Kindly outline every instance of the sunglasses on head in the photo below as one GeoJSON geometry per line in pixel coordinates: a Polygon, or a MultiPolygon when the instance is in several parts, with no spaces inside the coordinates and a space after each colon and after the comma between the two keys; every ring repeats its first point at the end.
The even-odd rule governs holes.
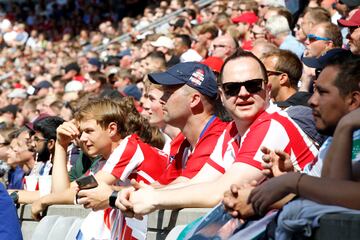
{"type": "Polygon", "coordinates": [[[224,91],[225,95],[230,96],[237,96],[239,93],[242,86],[244,86],[247,91],[252,94],[256,93],[263,89],[262,86],[263,79],[252,79],[244,82],[233,82],[223,83],[222,87],[224,91]]]}

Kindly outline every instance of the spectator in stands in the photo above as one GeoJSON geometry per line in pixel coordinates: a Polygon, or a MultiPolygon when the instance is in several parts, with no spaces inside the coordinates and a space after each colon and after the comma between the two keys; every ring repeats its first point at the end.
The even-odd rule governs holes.
{"type": "Polygon", "coordinates": [[[180,35],[176,35],[174,41],[174,54],[180,57],[180,62],[185,62],[198,61],[198,62],[202,60],[202,56],[198,54],[195,50],[191,49],[192,41],[189,35],[181,34],[180,35]]]}
{"type": "Polygon", "coordinates": [[[30,139],[30,135],[29,130],[25,127],[23,127],[9,134],[12,140],[11,139],[10,146],[8,152],[8,164],[12,167],[8,174],[9,179],[7,189],[23,189],[24,180],[24,176],[30,174],[35,165],[35,157],[33,152],[29,151],[28,144],[30,139]]]}
{"type": "MultiPolygon", "coordinates": [[[[67,64],[64,69],[65,71],[65,75],[62,76],[63,80],[68,81],[74,80],[75,78],[79,78],[81,69],[80,69],[79,65],[75,62],[67,64]]],[[[78,79],[80,80],[78,81],[84,81],[82,80],[78,79]]]]}
{"type": "Polygon", "coordinates": [[[347,38],[349,41],[349,46],[352,53],[356,55],[360,55],[360,9],[355,9],[350,12],[349,16],[346,20],[342,19],[338,20],[338,22],[341,26],[348,27],[349,29],[349,35],[348,33],[347,38]]]}
{"type": "Polygon", "coordinates": [[[192,207],[210,207],[220,202],[224,193],[232,183],[240,184],[263,179],[261,172],[261,160],[260,145],[268,143],[275,149],[287,147],[297,162],[297,167],[303,166],[315,156],[318,151],[313,152],[312,143],[301,130],[287,131],[288,123],[296,128],[287,117],[275,120],[277,113],[269,104],[270,85],[266,85],[267,81],[266,70],[261,61],[249,52],[239,51],[226,61],[222,69],[220,90],[223,103],[234,119],[237,131],[226,134],[220,138],[213,154],[203,170],[201,178],[193,185],[172,189],[155,190],[149,185],[134,183],[135,191],[118,195],[117,206],[124,211],[131,209],[137,214],[145,214],[156,210],[154,209],[192,207]],[[223,150],[228,150],[229,146],[238,142],[239,136],[246,136],[241,142],[239,149],[235,148],[234,154],[224,156],[223,150]],[[300,145],[302,150],[296,154],[289,149],[300,145]],[[279,123],[280,128],[267,124],[270,119],[279,123]],[[286,135],[288,140],[284,145],[273,139],[283,139],[286,135]]]}
{"type": "Polygon", "coordinates": [[[275,15],[275,16],[270,17],[266,23],[265,27],[268,33],[267,36],[268,41],[272,42],[273,43],[281,49],[291,51],[297,55],[299,59],[300,59],[305,49],[305,46],[301,43],[293,36],[292,37],[291,32],[287,19],[284,17],[279,15],[275,15]]]}
{"type": "Polygon", "coordinates": [[[229,35],[225,34],[214,39],[211,43],[209,51],[209,55],[213,57],[216,57],[220,58],[225,61],[228,57],[232,55],[239,47],[238,42],[233,38],[229,35]]]}
{"type": "Polygon", "coordinates": [[[47,175],[51,174],[53,158],[54,153],[55,149],[56,135],[56,130],[58,126],[62,124],[65,121],[59,117],[45,115],[41,115],[32,123],[28,123],[26,126],[33,132],[31,136],[31,146],[34,150],[36,154],[36,166],[32,170],[33,174],[43,175],[47,175]]]}
{"type": "Polygon", "coordinates": [[[307,36],[307,40],[305,42],[306,48],[304,53],[304,57],[319,57],[323,55],[331,49],[336,48],[342,48],[342,38],[340,30],[338,26],[329,22],[324,22],[316,25],[312,27],[307,36]]]}
{"type": "Polygon", "coordinates": [[[267,12],[264,16],[260,24],[260,25],[264,27],[269,18],[276,15],[284,16],[287,20],[290,27],[292,29],[293,24],[292,15],[290,11],[287,8],[283,7],[270,7],[267,12]]]}
{"type": "Polygon", "coordinates": [[[277,49],[279,49],[275,45],[269,42],[264,39],[256,39],[258,40],[254,41],[252,50],[251,51],[252,53],[260,59],[267,53],[268,53],[277,49]]]}
{"type": "Polygon", "coordinates": [[[324,22],[330,22],[330,16],[328,12],[324,9],[319,7],[314,7],[316,8],[308,8],[305,10],[303,20],[301,24],[301,28],[306,37],[307,36],[314,25],[324,22]]]}
{"type": "MultiPolygon", "coordinates": [[[[51,175],[54,151],[56,139],[56,129],[59,125],[63,123],[63,119],[58,117],[54,117],[43,115],[36,120],[32,123],[27,124],[26,127],[32,131],[31,140],[31,144],[29,150],[34,152],[36,154],[35,159],[35,163],[33,167],[30,171],[29,175],[42,176],[51,175]]],[[[17,203],[31,203],[39,198],[39,191],[10,191],[17,195],[17,203]]],[[[23,141],[28,140],[24,135],[23,141]]],[[[23,142],[19,144],[23,144],[23,142]]]]}
{"type": "Polygon", "coordinates": [[[259,2],[258,9],[258,14],[260,18],[263,18],[267,12],[270,6],[271,7],[285,7],[285,1],[283,0],[262,0],[259,2]]]}
{"type": "Polygon", "coordinates": [[[173,55],[174,44],[173,40],[170,38],[165,36],[161,36],[155,41],[151,42],[151,45],[155,47],[157,51],[159,51],[163,53],[165,55],[166,65],[167,68],[172,66],[175,65],[180,62],[180,61],[179,57],[174,54],[173,55]]]}
{"type": "MultiPolygon", "coordinates": [[[[93,157],[101,155],[103,159],[99,164],[96,170],[92,169],[99,184],[98,188],[90,190],[83,190],[78,193],[78,203],[96,209],[101,209],[100,205],[108,206],[109,202],[107,201],[112,192],[111,185],[117,185],[119,179],[123,183],[132,178],[141,179],[151,183],[164,171],[167,158],[157,152],[159,151],[144,142],[145,141],[150,143],[152,136],[148,124],[139,114],[136,110],[132,99],[127,98],[117,102],[108,99],[94,100],[89,102],[79,110],[75,117],[80,125],[76,126],[74,121],[67,122],[60,126],[57,131],[58,140],[56,144],[53,178],[57,180],[54,186],[54,193],[41,199],[36,205],[33,210],[34,216],[39,217],[39,213],[47,206],[56,203],[72,203],[75,195],[76,182],[71,183],[67,180],[66,157],[66,153],[68,146],[72,140],[79,139],[87,154],[93,157]],[[60,182],[58,179],[64,179],[60,182]],[[92,200],[96,200],[95,204],[92,200]]],[[[85,221],[81,230],[83,237],[91,236],[95,238],[110,239],[111,231],[112,227],[117,227],[116,223],[112,222],[116,219],[108,217],[112,214],[117,214],[115,210],[108,210],[104,211],[92,212],[85,221]],[[104,221],[111,221],[110,226],[105,226],[104,221]],[[114,211],[108,216],[109,211],[114,211]],[[89,225],[92,221],[96,222],[89,225]]],[[[120,221],[122,217],[118,216],[120,221]]]]}
{"type": "Polygon", "coordinates": [[[237,17],[232,19],[233,23],[237,24],[237,29],[239,30],[240,34],[240,39],[238,39],[240,42],[241,47],[246,50],[251,50],[252,46],[251,30],[258,20],[259,19],[257,15],[254,14],[256,13],[250,12],[246,12],[237,17]]]}
{"type": "Polygon", "coordinates": [[[204,58],[208,55],[208,51],[211,43],[217,36],[218,38],[219,31],[217,27],[213,24],[210,23],[206,23],[199,26],[198,25],[199,30],[197,34],[197,38],[194,45],[194,50],[195,50],[204,58]]]}
{"type": "Polygon", "coordinates": [[[10,104],[0,109],[0,118],[1,124],[0,128],[9,127],[15,126],[14,125],[14,121],[16,117],[18,111],[18,107],[16,105],[12,105],[10,104]]]}
{"type": "Polygon", "coordinates": [[[279,107],[284,108],[291,106],[298,105],[302,105],[307,106],[308,99],[312,96],[309,92],[298,92],[298,83],[301,77],[303,68],[301,62],[297,56],[293,53],[287,50],[279,50],[272,52],[268,53],[263,56],[262,60],[267,70],[268,79],[271,86],[271,96],[274,101],[279,107]]]}
{"type": "Polygon", "coordinates": [[[164,116],[164,112],[162,108],[162,104],[161,97],[163,96],[163,92],[160,86],[149,82],[145,84],[146,99],[143,105],[143,112],[146,112],[147,118],[151,126],[155,126],[159,128],[165,139],[165,144],[163,150],[165,153],[170,154],[171,140],[175,138],[179,135],[180,131],[179,129],[170,125],[165,122],[164,116]]]}
{"type": "MultiPolygon", "coordinates": [[[[326,134],[330,136],[324,144],[327,154],[319,156],[307,169],[306,174],[280,172],[281,176],[274,178],[255,188],[248,199],[258,213],[264,213],[268,210],[270,205],[288,194],[295,194],[301,197],[323,204],[336,205],[360,210],[358,195],[355,190],[359,184],[354,176],[358,176],[359,152],[357,143],[359,138],[359,125],[360,89],[358,68],[360,63],[359,58],[348,57],[347,59],[341,58],[337,60],[330,61],[321,73],[316,83],[317,90],[312,97],[309,102],[313,109],[317,128],[326,134]],[[338,190],[333,191],[334,187],[338,190]]],[[[302,229],[315,218],[327,213],[349,211],[349,210],[332,206],[318,204],[301,199],[297,199],[286,206],[280,215],[276,232],[276,238],[281,239],[289,237],[296,231],[290,226],[285,230],[285,220],[296,221],[302,219],[305,224],[299,223],[297,229],[302,229]],[[311,207],[312,212],[299,213],[298,203],[305,208],[311,207]]],[[[278,156],[274,155],[265,156],[274,161],[279,157],[286,161],[290,160],[286,154],[277,151],[278,156]]],[[[284,172],[290,169],[283,169],[284,172]]]]}

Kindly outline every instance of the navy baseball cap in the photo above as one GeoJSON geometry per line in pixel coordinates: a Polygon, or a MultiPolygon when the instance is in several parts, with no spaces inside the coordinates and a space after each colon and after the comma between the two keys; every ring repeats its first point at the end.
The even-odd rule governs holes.
{"type": "Polygon", "coordinates": [[[352,55],[351,51],[345,49],[339,48],[335,48],[328,51],[323,55],[317,58],[315,57],[302,57],[302,60],[305,65],[309,67],[318,69],[322,69],[326,66],[328,62],[336,58],[338,58],[347,57],[352,55]]]}
{"type": "Polygon", "coordinates": [[[167,86],[186,84],[191,87],[195,89],[204,95],[212,98],[216,98],[217,94],[217,86],[216,77],[210,68],[204,64],[197,62],[186,62],[184,63],[180,63],[170,67],[167,71],[159,73],[152,73],[148,75],[150,81],[156,84],[159,84],[167,86]]]}

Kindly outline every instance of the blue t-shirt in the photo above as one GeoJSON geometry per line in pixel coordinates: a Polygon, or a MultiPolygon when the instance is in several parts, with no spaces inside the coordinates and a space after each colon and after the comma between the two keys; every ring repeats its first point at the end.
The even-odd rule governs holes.
{"type": "Polygon", "coordinates": [[[12,200],[9,196],[6,190],[2,184],[0,184],[0,239],[2,239],[23,240],[19,221],[14,204],[12,200]]]}
{"type": "Polygon", "coordinates": [[[17,166],[15,169],[11,169],[8,176],[9,180],[8,189],[23,189],[23,180],[25,173],[21,167],[17,166]]]}

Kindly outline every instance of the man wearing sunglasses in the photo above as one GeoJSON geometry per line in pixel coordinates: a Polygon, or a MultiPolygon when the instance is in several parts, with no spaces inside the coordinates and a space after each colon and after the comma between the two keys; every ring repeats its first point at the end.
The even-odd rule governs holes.
{"type": "Polygon", "coordinates": [[[306,57],[318,57],[324,54],[331,49],[336,48],[342,48],[342,37],[341,32],[338,26],[329,22],[325,22],[316,25],[311,29],[309,33],[305,42],[306,48],[304,55],[306,57]]]}
{"type": "Polygon", "coordinates": [[[169,209],[191,207],[212,207],[219,203],[223,198],[224,193],[229,189],[232,184],[241,185],[251,182],[264,180],[261,167],[262,157],[261,146],[269,144],[272,149],[282,149],[292,155],[294,167],[299,170],[317,154],[317,150],[307,136],[289,119],[285,113],[280,113],[278,108],[270,103],[270,93],[271,85],[269,85],[265,67],[259,59],[249,52],[239,51],[226,60],[221,73],[220,94],[224,106],[233,118],[237,133],[233,138],[223,142],[223,149],[235,141],[239,141],[240,147],[233,156],[226,155],[222,158],[210,159],[207,163],[207,181],[173,189],[157,190],[143,184],[134,185],[137,190],[130,195],[130,202],[117,200],[117,206],[121,208],[125,205],[132,208],[136,214],[146,214],[157,209],[169,209]],[[210,175],[217,176],[209,181],[210,175]]]}
{"type": "Polygon", "coordinates": [[[307,102],[311,95],[309,92],[302,91],[298,91],[298,83],[301,77],[303,69],[303,65],[299,58],[293,53],[289,51],[285,50],[276,50],[263,55],[262,61],[266,68],[269,82],[271,85],[271,97],[278,107],[282,108],[286,108],[292,106],[299,105],[308,106],[307,102]]]}

